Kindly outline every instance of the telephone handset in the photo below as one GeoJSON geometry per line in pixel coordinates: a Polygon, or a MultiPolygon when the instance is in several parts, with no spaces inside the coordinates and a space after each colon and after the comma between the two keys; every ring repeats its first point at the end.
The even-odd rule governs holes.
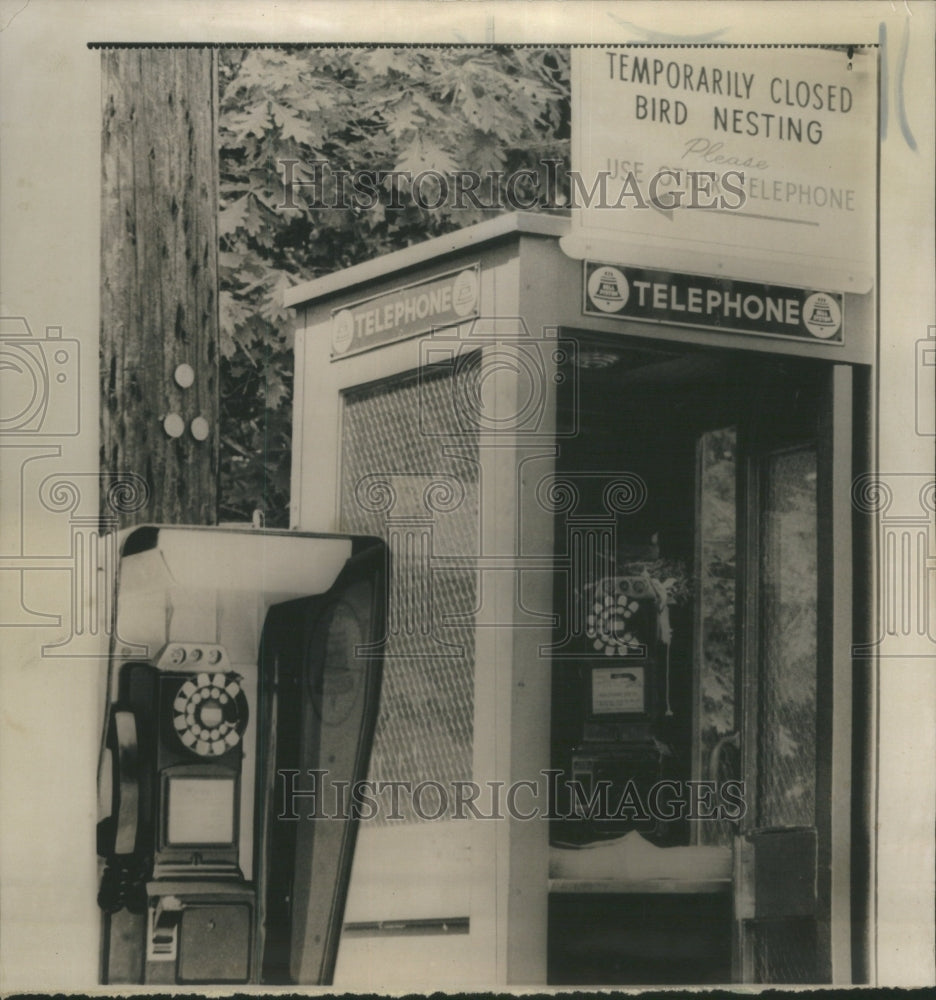
{"type": "Polygon", "coordinates": [[[138,748],[136,726],[136,720],[132,712],[118,710],[114,715],[114,727],[117,743],[118,804],[114,849],[115,854],[124,855],[134,853],[136,845],[138,812],[139,806],[139,785],[136,771],[138,764],[138,748]]]}
{"type": "Polygon", "coordinates": [[[111,815],[98,823],[98,854],[107,859],[98,896],[98,905],[109,914],[126,907],[131,913],[144,913],[146,906],[145,881],[148,867],[139,842],[140,780],[140,756],[136,717],[132,711],[114,708],[110,719],[107,744],[112,764],[113,809],[111,815]]]}

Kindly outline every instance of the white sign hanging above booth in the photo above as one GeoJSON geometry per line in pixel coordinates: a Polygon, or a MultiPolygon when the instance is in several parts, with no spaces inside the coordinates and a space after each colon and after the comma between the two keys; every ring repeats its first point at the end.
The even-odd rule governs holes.
{"type": "Polygon", "coordinates": [[[845,50],[802,47],[629,45],[574,48],[572,54],[572,184],[573,230],[562,246],[572,256],[775,283],[826,287],[841,292],[864,293],[872,288],[875,263],[877,112],[877,49],[870,47],[845,50]]]}

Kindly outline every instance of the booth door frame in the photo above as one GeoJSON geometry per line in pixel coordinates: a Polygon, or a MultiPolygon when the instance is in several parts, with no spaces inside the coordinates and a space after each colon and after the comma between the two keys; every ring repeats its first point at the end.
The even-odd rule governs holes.
{"type": "Polygon", "coordinates": [[[814,982],[852,983],[852,777],[853,707],[852,672],[854,554],[851,505],[855,445],[853,369],[837,363],[826,370],[816,420],[817,621],[816,668],[815,825],[808,829],[758,829],[757,774],[759,671],[761,633],[759,584],[762,567],[759,543],[764,505],[760,490],[764,461],[782,447],[762,434],[750,442],[741,469],[741,509],[743,513],[740,608],[741,739],[743,775],[746,783],[747,812],[735,844],[733,974],[736,981],[756,982],[753,934],[756,925],[766,935],[785,918],[803,918],[815,921],[816,959],[814,982]],[[772,892],[768,871],[779,872],[786,864],[801,873],[772,892]]]}

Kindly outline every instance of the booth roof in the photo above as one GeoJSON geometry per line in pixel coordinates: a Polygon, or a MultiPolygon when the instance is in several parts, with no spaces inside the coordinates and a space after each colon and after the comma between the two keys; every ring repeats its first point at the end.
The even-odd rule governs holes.
{"type": "Polygon", "coordinates": [[[560,237],[568,234],[570,223],[567,217],[533,213],[516,212],[503,215],[364,262],[316,279],[298,284],[284,295],[286,306],[295,306],[313,301],[433,260],[437,260],[473,247],[477,248],[512,235],[530,235],[560,237]]]}

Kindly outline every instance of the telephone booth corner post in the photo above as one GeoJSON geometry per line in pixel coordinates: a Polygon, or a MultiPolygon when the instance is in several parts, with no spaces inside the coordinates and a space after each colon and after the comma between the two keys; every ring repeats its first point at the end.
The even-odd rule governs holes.
{"type": "MultiPolygon", "coordinates": [[[[854,744],[869,734],[852,732],[849,638],[853,615],[851,566],[863,564],[850,527],[850,487],[868,449],[851,416],[865,407],[874,340],[873,295],[824,295],[814,324],[791,337],[751,325],[683,322],[673,309],[697,288],[718,293],[718,280],[577,259],[561,219],[514,214],[294,288],[291,303],[299,308],[293,475],[295,526],[384,536],[394,556],[384,695],[370,778],[509,789],[531,781],[541,804],[567,813],[547,820],[424,818],[416,808],[401,825],[363,824],[337,978],[352,983],[358,956],[389,956],[400,984],[581,983],[601,970],[609,982],[846,981],[851,979],[853,895],[866,892],[850,867],[856,833],[847,807],[854,744]],[[687,794],[713,778],[744,782],[748,814],[715,824],[695,815],[649,822],[619,815],[602,828],[547,791],[547,774],[557,771],[583,786],[644,790],[665,779],[687,794]],[[621,280],[655,286],[643,312],[622,316],[621,280]],[[570,855],[549,846],[569,838],[613,847],[570,855]],[[671,963],[654,962],[622,943],[640,936],[671,963]],[[426,929],[429,938],[385,937],[386,923],[426,929]],[[690,927],[675,958],[666,928],[675,919],[690,927]],[[585,941],[582,928],[598,925],[607,932],[585,941]],[[445,888],[448,913],[430,902],[445,888]],[[789,656],[780,637],[800,635],[789,656]]],[[[745,293],[805,302],[802,289],[763,286],[745,293]]],[[[639,260],[639,247],[614,246],[605,260],[639,260]]]]}

